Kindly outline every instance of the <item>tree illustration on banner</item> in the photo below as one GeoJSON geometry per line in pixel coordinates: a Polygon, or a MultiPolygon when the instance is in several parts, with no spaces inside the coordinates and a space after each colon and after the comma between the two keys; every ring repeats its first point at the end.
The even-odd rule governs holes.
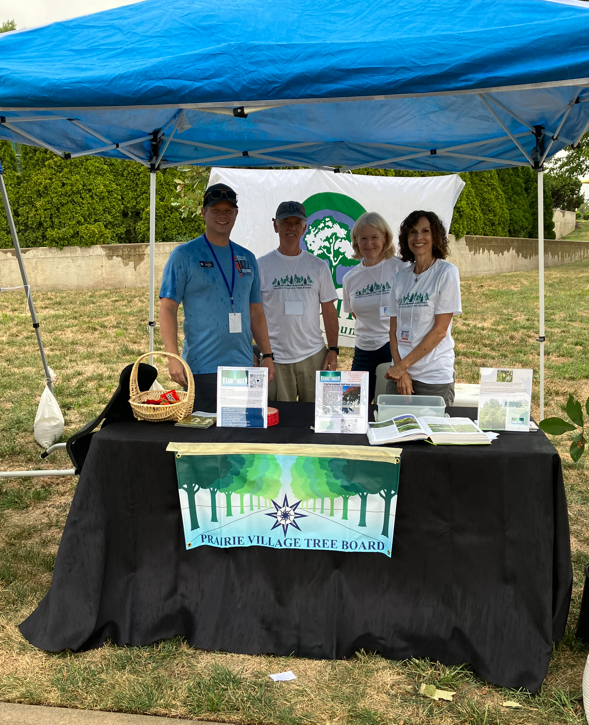
{"type": "MultiPolygon", "coordinates": [[[[240,491],[240,497],[250,494],[250,511],[254,510],[253,497],[257,496],[257,509],[260,510],[260,497],[274,499],[279,493],[281,486],[282,469],[276,457],[268,455],[245,455],[246,463],[246,471],[247,483],[243,491],[240,491]]],[[[243,498],[240,499],[240,513],[244,513],[244,507],[243,498]]]]}
{"type": "Polygon", "coordinates": [[[211,522],[218,523],[216,496],[220,489],[220,482],[225,479],[230,470],[232,465],[229,456],[220,455],[218,456],[208,456],[200,457],[184,456],[180,459],[180,463],[186,461],[186,465],[191,465],[194,470],[194,475],[198,477],[201,489],[205,489],[209,490],[211,506],[211,522]]]}
{"type": "MultiPolygon", "coordinates": [[[[389,537],[389,526],[392,500],[397,493],[399,472],[398,467],[386,467],[384,471],[381,463],[372,461],[348,460],[343,468],[344,475],[348,481],[352,481],[370,494],[377,494],[383,499],[385,504],[383,516],[383,523],[381,535],[385,537],[389,537]]],[[[343,488],[347,486],[342,482],[343,488]]],[[[364,519],[366,513],[364,508],[364,519]]]]}
{"type": "Polygon", "coordinates": [[[232,501],[232,494],[239,491],[246,486],[247,478],[247,470],[245,467],[246,462],[244,456],[232,455],[227,457],[230,463],[230,468],[227,474],[219,482],[218,489],[225,495],[226,501],[226,516],[233,516],[232,501]]]}
{"type": "Polygon", "coordinates": [[[357,218],[366,211],[357,201],[343,194],[325,192],[313,195],[303,202],[308,216],[306,232],[301,242],[302,248],[324,260],[329,264],[334,284],[338,289],[343,283],[343,277],[347,271],[356,265],[359,261],[353,259],[353,250],[351,242],[351,231],[357,218]]]}
{"type": "MultiPolygon", "coordinates": [[[[315,494],[311,491],[310,484],[311,477],[315,475],[315,469],[312,464],[306,464],[307,461],[313,461],[314,459],[303,457],[297,457],[294,462],[290,470],[291,480],[291,489],[295,497],[300,501],[305,502],[313,500],[313,504],[315,503],[315,494]]],[[[315,511],[315,504],[312,509],[315,511]]]]}
{"type": "Polygon", "coordinates": [[[332,477],[328,479],[327,484],[333,492],[337,492],[338,496],[343,499],[343,503],[342,520],[348,520],[348,505],[349,499],[358,493],[346,489],[341,484],[347,480],[344,473],[344,468],[347,462],[345,459],[325,459],[332,477]]]}
{"type": "Polygon", "coordinates": [[[192,531],[200,528],[196,508],[195,495],[200,490],[199,479],[198,480],[195,473],[192,469],[188,475],[179,479],[179,488],[185,491],[187,495],[190,519],[190,527],[192,531]]]}

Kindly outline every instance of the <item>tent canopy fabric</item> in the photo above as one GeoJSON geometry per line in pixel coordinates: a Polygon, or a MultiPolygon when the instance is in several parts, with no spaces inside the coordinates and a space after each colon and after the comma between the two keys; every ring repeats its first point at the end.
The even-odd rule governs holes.
{"type": "Polygon", "coordinates": [[[540,167],[543,161],[569,144],[578,142],[589,124],[589,3],[561,0],[416,0],[287,0],[270,4],[266,0],[230,1],[214,5],[198,0],[147,1],[42,27],[0,35],[0,138],[47,147],[61,154],[129,158],[162,167],[184,164],[260,167],[302,166],[354,168],[368,166],[426,171],[470,171],[521,165],[540,167]]]}

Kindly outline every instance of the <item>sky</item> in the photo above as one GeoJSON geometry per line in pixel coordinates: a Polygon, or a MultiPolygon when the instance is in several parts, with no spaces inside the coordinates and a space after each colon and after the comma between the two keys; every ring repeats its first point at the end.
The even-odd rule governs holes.
{"type": "Polygon", "coordinates": [[[18,29],[46,24],[96,12],[133,3],[134,0],[0,0],[0,24],[6,20],[15,20],[18,29]]]}

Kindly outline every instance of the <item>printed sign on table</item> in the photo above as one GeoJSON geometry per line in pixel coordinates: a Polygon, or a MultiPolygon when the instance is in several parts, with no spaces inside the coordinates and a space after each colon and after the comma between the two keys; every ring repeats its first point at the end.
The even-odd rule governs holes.
{"type": "Polygon", "coordinates": [[[278,549],[306,549],[391,554],[400,467],[400,449],[376,449],[360,446],[333,446],[212,443],[169,443],[167,450],[174,451],[183,524],[187,550],[204,545],[226,548],[231,547],[262,546],[278,549]]]}

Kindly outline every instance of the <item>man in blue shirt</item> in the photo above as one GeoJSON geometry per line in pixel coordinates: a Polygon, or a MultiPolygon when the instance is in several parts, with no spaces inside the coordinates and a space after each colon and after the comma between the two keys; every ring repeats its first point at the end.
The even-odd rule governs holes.
{"type": "MultiPolygon", "coordinates": [[[[202,213],[205,223],[206,231],[204,235],[174,249],[165,266],[160,291],[160,330],[166,351],[178,354],[178,307],[182,302],[184,313],[184,341],[182,355],[194,375],[195,387],[195,409],[216,411],[217,366],[249,367],[253,365],[252,333],[262,353],[264,366],[268,367],[269,381],[274,378],[274,365],[269,340],[266,321],[261,302],[259,274],[255,257],[251,252],[229,240],[238,213],[237,198],[234,190],[223,184],[215,184],[205,191],[202,213]]],[[[187,385],[183,366],[177,360],[169,359],[169,371],[173,380],[183,386],[187,385]]]]}

